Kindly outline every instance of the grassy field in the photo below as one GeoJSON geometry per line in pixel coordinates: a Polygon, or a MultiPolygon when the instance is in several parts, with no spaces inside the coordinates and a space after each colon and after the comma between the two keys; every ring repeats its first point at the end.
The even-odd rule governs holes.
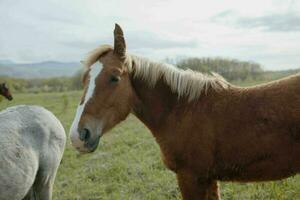
{"type": "MultiPolygon", "coordinates": [[[[156,200],[181,199],[176,182],[175,175],[164,167],[160,157],[160,153],[159,148],[149,132],[134,116],[130,116],[127,120],[119,125],[103,137],[98,148],[94,153],[86,155],[80,155],[72,148],[68,140],[62,163],[57,175],[54,190],[54,199],[57,200],[123,200],[156,200]]],[[[221,188],[222,198],[226,200],[249,200],[266,199],[283,200],[300,199],[300,176],[296,176],[285,180],[273,182],[254,184],[222,183],[221,188]]],[[[63,124],[67,133],[72,121],[81,92],[68,92],[66,93],[17,94],[14,95],[14,101],[10,102],[3,100],[0,105],[1,109],[14,105],[27,104],[41,105],[53,112],[59,118],[63,124]]]]}

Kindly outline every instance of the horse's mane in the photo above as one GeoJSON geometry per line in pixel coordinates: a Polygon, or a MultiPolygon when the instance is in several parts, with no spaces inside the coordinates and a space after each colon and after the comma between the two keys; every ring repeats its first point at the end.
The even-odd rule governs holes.
{"type": "MultiPolygon", "coordinates": [[[[133,55],[127,54],[125,61],[125,65],[127,66],[129,71],[135,78],[139,78],[145,81],[150,87],[154,87],[159,79],[163,78],[170,87],[173,92],[177,93],[179,98],[182,97],[187,97],[189,101],[199,98],[202,93],[206,93],[210,87],[215,90],[225,89],[228,88],[229,84],[223,77],[216,73],[211,72],[211,75],[200,73],[202,72],[196,72],[189,69],[187,70],[180,69],[172,65],[164,63],[152,61],[146,58],[141,57],[133,55]]],[[[104,53],[112,49],[112,47],[108,45],[103,45],[93,51],[84,63],[88,68],[96,62],[100,57],[104,53]]]]}
{"type": "Polygon", "coordinates": [[[170,87],[172,91],[177,93],[179,97],[188,97],[189,101],[196,99],[204,92],[206,93],[209,88],[217,90],[226,88],[230,85],[223,77],[217,74],[212,72],[211,75],[205,74],[198,72],[193,71],[189,69],[185,70],[177,68],[176,66],[164,63],[152,61],[146,58],[140,57],[133,55],[127,55],[125,61],[126,65],[131,73],[133,73],[133,76],[145,80],[145,82],[149,84],[150,87],[154,87],[159,79],[163,78],[170,87]]]}
{"type": "Polygon", "coordinates": [[[111,50],[113,50],[113,47],[110,45],[102,45],[97,48],[93,50],[88,54],[87,58],[80,62],[84,65],[84,67],[87,69],[89,69],[93,64],[97,62],[102,55],[111,50]]]}

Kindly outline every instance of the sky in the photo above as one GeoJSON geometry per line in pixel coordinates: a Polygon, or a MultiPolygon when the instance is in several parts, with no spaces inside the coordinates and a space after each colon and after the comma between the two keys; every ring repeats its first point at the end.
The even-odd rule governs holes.
{"type": "Polygon", "coordinates": [[[292,0],[253,0],[249,1],[219,0],[202,1],[196,0],[97,0],[0,0],[0,60],[11,60],[15,62],[38,62],[52,60],[66,62],[79,62],[93,49],[102,44],[113,44],[113,31],[115,22],[120,24],[123,29],[129,53],[136,54],[155,59],[175,59],[189,57],[220,57],[258,62],[267,70],[278,70],[300,68],[300,1],[292,0]]]}

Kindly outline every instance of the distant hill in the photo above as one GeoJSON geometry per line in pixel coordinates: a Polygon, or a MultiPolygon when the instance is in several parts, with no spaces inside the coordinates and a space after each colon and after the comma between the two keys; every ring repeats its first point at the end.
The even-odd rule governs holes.
{"type": "Polygon", "coordinates": [[[65,76],[69,77],[74,75],[77,71],[81,69],[81,65],[79,62],[77,63],[68,62],[68,63],[53,61],[49,61],[37,63],[15,63],[9,60],[0,60],[0,76],[6,76],[20,78],[41,78],[60,77],[65,76]]]}

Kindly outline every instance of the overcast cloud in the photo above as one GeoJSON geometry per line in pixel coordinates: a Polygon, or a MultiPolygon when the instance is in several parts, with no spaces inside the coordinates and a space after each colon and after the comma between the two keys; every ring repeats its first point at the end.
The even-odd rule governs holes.
{"type": "Polygon", "coordinates": [[[300,14],[298,13],[293,12],[281,13],[274,13],[256,17],[246,17],[240,16],[236,13],[232,11],[228,10],[218,14],[212,17],[211,20],[212,22],[221,23],[228,25],[234,26],[238,28],[260,28],[264,31],[277,32],[293,32],[300,31],[300,14]]]}
{"type": "Polygon", "coordinates": [[[0,0],[0,59],[8,59],[18,62],[34,62],[50,60],[65,61],[80,61],[87,53],[100,44],[112,44],[112,33],[115,21],[123,27],[128,45],[128,51],[145,56],[158,59],[192,56],[219,56],[259,62],[267,69],[287,69],[300,67],[300,8],[300,4],[294,1],[264,0],[266,1],[254,0],[250,2],[227,0],[222,1],[214,0],[201,2],[194,0],[154,0],[150,1],[142,0],[129,0],[125,1],[117,0],[63,0],[0,0]]]}

